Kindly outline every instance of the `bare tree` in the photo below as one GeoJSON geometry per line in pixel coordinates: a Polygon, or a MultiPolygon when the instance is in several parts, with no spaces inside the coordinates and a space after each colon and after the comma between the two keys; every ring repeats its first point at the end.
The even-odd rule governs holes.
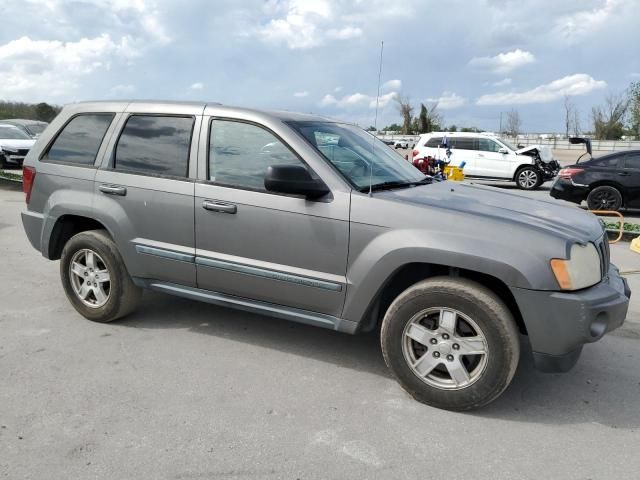
{"type": "Polygon", "coordinates": [[[595,136],[599,139],[610,140],[615,140],[620,138],[624,133],[624,122],[629,108],[630,102],[629,96],[625,94],[616,94],[610,93],[605,99],[604,105],[592,108],[592,118],[595,136]]]}
{"type": "Polygon", "coordinates": [[[573,119],[572,123],[573,135],[577,137],[578,135],[579,137],[581,133],[580,114],[577,108],[574,108],[573,113],[573,119]]]}
{"type": "Polygon", "coordinates": [[[511,109],[506,116],[505,130],[508,135],[515,138],[520,134],[522,123],[519,113],[516,109],[511,109]]]}
{"type": "Polygon", "coordinates": [[[412,129],[412,117],[414,109],[411,105],[409,97],[398,95],[395,99],[397,103],[397,108],[403,119],[402,132],[404,134],[410,134],[412,129]]]}
{"type": "Polygon", "coordinates": [[[568,138],[572,129],[572,125],[575,115],[574,116],[575,107],[569,95],[565,93],[564,98],[564,103],[563,103],[565,115],[565,137],[568,138]]]}

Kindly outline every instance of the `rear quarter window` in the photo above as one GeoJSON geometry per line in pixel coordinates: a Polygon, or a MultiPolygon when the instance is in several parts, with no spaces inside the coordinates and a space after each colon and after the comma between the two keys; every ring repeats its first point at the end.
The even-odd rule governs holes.
{"type": "Polygon", "coordinates": [[[425,146],[431,148],[436,148],[440,145],[442,141],[442,137],[431,137],[426,141],[425,146]]]}
{"type": "Polygon", "coordinates": [[[49,162],[57,162],[84,165],[93,165],[105,135],[115,115],[111,113],[92,113],[90,114],[81,114],[74,117],[62,128],[42,159],[49,162]]]}

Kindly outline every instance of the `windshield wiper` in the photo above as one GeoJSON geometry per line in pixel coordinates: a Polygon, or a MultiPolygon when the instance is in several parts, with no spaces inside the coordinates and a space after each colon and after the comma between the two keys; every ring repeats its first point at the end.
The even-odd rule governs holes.
{"type": "MultiPolygon", "coordinates": [[[[429,184],[433,182],[433,178],[430,176],[426,176],[422,179],[417,181],[398,181],[400,180],[387,181],[371,185],[371,191],[387,190],[397,188],[404,188],[421,185],[429,184]]],[[[368,186],[364,186],[359,189],[360,192],[367,193],[370,187],[368,186]]]]}

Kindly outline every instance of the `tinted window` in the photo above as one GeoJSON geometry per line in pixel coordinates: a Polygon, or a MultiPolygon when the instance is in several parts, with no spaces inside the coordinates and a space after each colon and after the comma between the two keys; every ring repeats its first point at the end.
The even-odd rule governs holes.
{"type": "Polygon", "coordinates": [[[489,139],[481,138],[479,139],[478,140],[478,149],[481,151],[494,152],[498,152],[498,151],[501,147],[498,143],[493,140],[489,139]]]}
{"type": "Polygon", "coordinates": [[[612,168],[616,168],[620,157],[620,155],[608,155],[606,156],[592,159],[589,163],[589,166],[605,167],[612,168]]]}
{"type": "Polygon", "coordinates": [[[436,148],[437,147],[441,144],[442,140],[442,138],[440,137],[432,137],[426,142],[425,146],[428,147],[436,148]]]}
{"type": "MultiPolygon", "coordinates": [[[[211,125],[209,151],[209,179],[219,184],[264,191],[264,178],[269,166],[286,164],[293,165],[303,165],[301,161],[276,137],[268,131],[258,126],[246,123],[222,120],[213,120],[211,125]]],[[[321,136],[317,141],[331,144],[336,140],[332,135],[321,136]]]]}
{"type": "Polygon", "coordinates": [[[477,139],[472,138],[468,137],[454,137],[449,139],[448,138],[450,146],[456,149],[471,150],[477,150],[477,139]]]}
{"type": "Polygon", "coordinates": [[[636,153],[632,154],[628,154],[625,158],[625,168],[640,169],[640,153],[636,153]]]}
{"type": "Polygon", "coordinates": [[[134,115],[129,118],[117,144],[113,168],[150,174],[184,177],[187,177],[190,145],[194,121],[194,117],[147,116],[143,115],[134,115]]]}
{"type": "Polygon", "coordinates": [[[83,114],[75,117],[66,125],[51,146],[46,156],[47,161],[55,161],[89,165],[93,165],[105,134],[115,114],[83,114]]]}

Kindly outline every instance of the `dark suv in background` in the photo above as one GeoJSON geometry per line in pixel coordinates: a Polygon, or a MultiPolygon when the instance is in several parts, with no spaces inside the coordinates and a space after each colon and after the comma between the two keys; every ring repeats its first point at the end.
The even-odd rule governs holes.
{"type": "Polygon", "coordinates": [[[569,201],[579,204],[585,200],[590,210],[612,210],[616,211],[622,208],[640,208],[640,150],[630,150],[617,152],[574,164],[561,169],[556,180],[552,186],[550,193],[552,197],[569,201]]]}

